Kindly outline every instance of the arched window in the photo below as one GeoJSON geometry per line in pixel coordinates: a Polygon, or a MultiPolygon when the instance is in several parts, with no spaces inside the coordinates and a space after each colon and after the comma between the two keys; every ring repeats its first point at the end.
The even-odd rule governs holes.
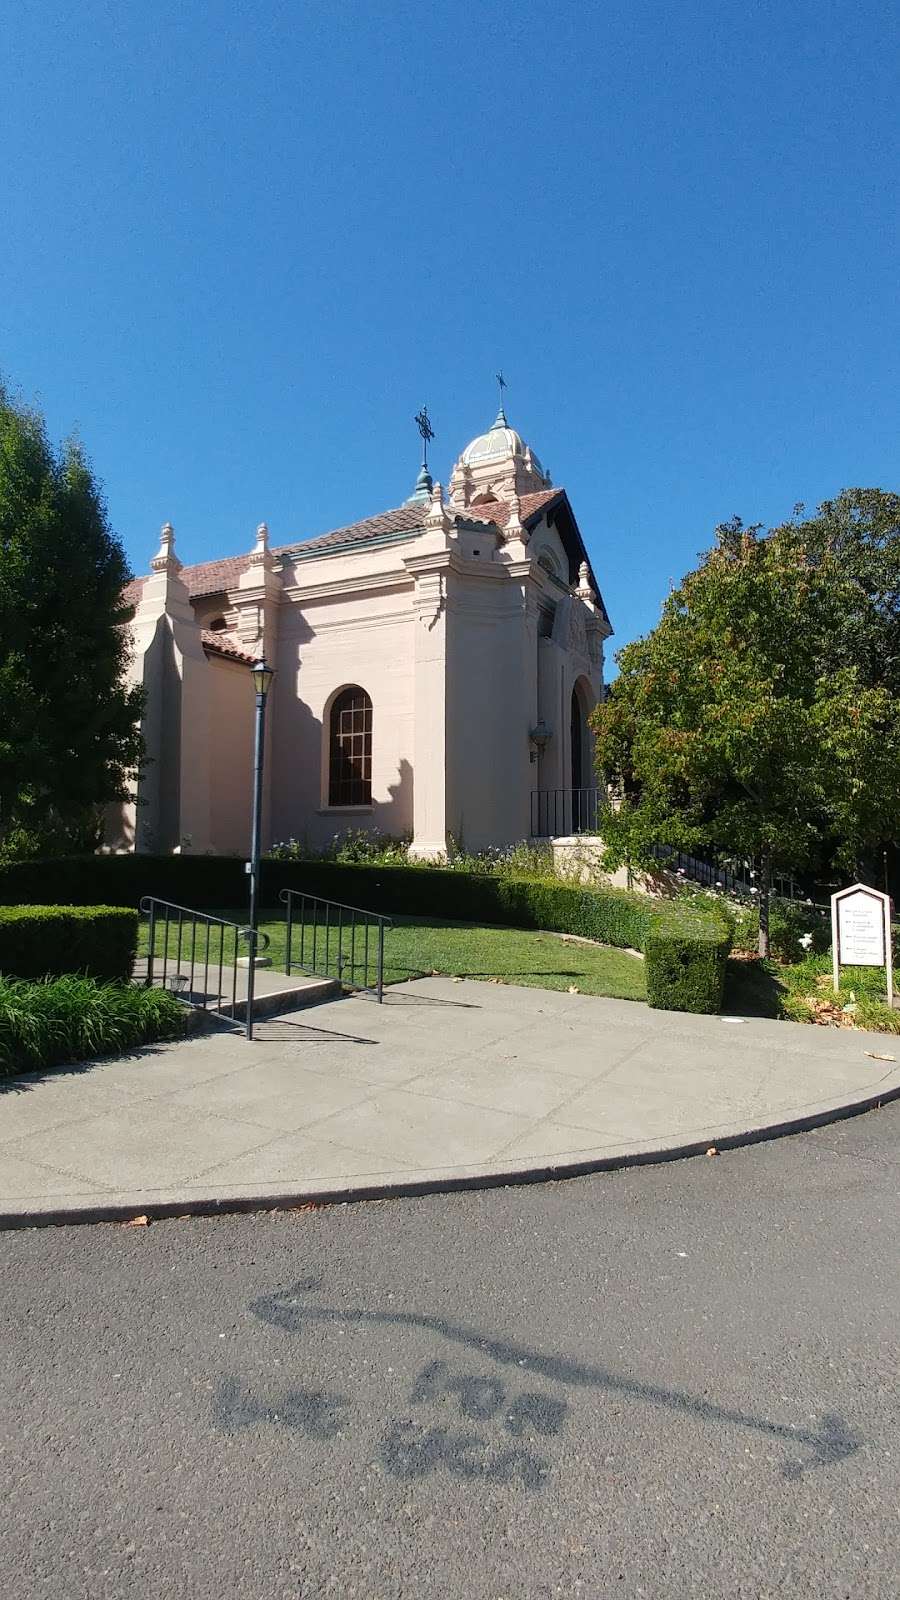
{"type": "Polygon", "coordinates": [[[329,760],[329,804],[333,806],[358,806],[371,804],[372,701],[360,686],[351,686],[341,691],[334,700],[330,715],[329,760]]]}

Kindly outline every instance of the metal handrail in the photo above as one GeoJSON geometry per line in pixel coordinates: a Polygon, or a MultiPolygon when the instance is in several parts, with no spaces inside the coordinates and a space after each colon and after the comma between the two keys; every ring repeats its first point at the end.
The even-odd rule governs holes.
{"type": "Polygon", "coordinates": [[[379,1003],[383,1001],[384,979],[384,929],[394,926],[391,918],[361,908],[287,888],[281,890],[279,897],[286,907],[285,972],[290,975],[294,966],[315,976],[337,977],[342,986],[375,995],[379,1003]],[[376,936],[374,983],[369,983],[370,960],[369,943],[370,928],[374,923],[376,936]],[[300,950],[298,959],[294,960],[293,945],[297,902],[299,902],[300,950]],[[311,934],[308,934],[307,906],[312,910],[311,934]],[[363,983],[355,982],[355,974],[361,968],[363,983]],[[336,953],[332,961],[331,946],[336,937],[336,953]],[[358,937],[362,946],[361,955],[357,954],[358,937]],[[349,957],[344,951],[349,938],[349,957]],[[320,908],[324,909],[324,920],[320,920],[320,908]],[[324,938],[324,956],[320,957],[324,938]]]}
{"type": "Polygon", "coordinates": [[[146,987],[153,986],[157,968],[156,946],[158,925],[162,923],[164,931],[160,985],[165,988],[169,964],[170,929],[177,926],[177,941],[174,959],[174,973],[181,979],[186,926],[189,930],[190,956],[187,994],[172,987],[173,994],[195,1009],[225,1012],[229,1006],[233,1018],[237,1003],[237,958],[239,940],[250,945],[250,961],[248,967],[246,1033],[252,1038],[255,958],[258,950],[268,948],[269,936],[250,927],[154,897],[144,896],[138,908],[149,919],[146,987]],[[203,976],[202,998],[197,999],[194,982],[202,967],[203,976]],[[226,961],[226,941],[230,929],[233,937],[232,960],[226,961]],[[231,965],[231,998],[223,979],[224,970],[231,965]],[[216,988],[210,987],[210,972],[219,974],[216,988]],[[198,955],[198,927],[205,930],[205,939],[200,935],[201,950],[198,955]]]}

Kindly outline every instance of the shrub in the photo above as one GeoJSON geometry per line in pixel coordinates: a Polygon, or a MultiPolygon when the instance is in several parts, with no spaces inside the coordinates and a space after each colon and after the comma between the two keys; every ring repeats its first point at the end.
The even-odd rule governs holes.
{"type": "Polygon", "coordinates": [[[32,982],[0,978],[0,1076],[82,1061],[157,1040],[178,1038],[184,1031],[188,1012],[171,994],[159,989],[144,989],[122,983],[98,984],[91,978],[67,976],[32,982]]]}
{"type": "Polygon", "coordinates": [[[727,962],[731,947],[731,928],[726,918],[713,911],[706,913],[681,908],[676,904],[651,914],[644,944],[646,985],[649,1004],[655,1008],[700,1013],[719,1013],[722,1009],[727,962]]]}
{"type": "Polygon", "coordinates": [[[315,850],[303,839],[291,838],[273,845],[268,853],[268,859],[287,862],[340,864],[403,865],[420,870],[446,870],[490,876],[557,876],[550,844],[530,844],[524,841],[509,846],[491,847],[471,855],[452,845],[448,855],[430,863],[409,856],[411,836],[382,834],[378,829],[352,828],[335,834],[326,846],[315,850]]]}
{"type": "Polygon", "coordinates": [[[0,973],[26,980],[66,973],[81,973],[101,980],[126,979],[131,976],[137,945],[138,917],[134,910],[113,906],[37,905],[0,907],[0,973]]]}
{"type": "Polygon", "coordinates": [[[148,895],[198,908],[238,906],[247,902],[248,884],[242,857],[125,854],[77,856],[0,864],[0,905],[52,903],[71,905],[138,906],[142,897],[148,895]]]}
{"type": "Polygon", "coordinates": [[[364,862],[408,863],[411,835],[394,836],[381,833],[379,829],[350,828],[334,835],[324,848],[315,851],[304,839],[291,838],[273,845],[268,853],[271,859],[283,861],[321,861],[349,864],[364,862]]]}

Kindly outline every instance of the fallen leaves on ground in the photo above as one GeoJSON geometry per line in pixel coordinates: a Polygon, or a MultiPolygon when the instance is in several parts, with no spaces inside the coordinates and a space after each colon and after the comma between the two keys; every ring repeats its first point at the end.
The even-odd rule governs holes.
{"type": "Polygon", "coordinates": [[[122,1225],[126,1227],[149,1227],[149,1217],[145,1214],[141,1214],[125,1221],[122,1225]]]}
{"type": "Polygon", "coordinates": [[[810,995],[804,998],[810,1009],[810,1020],[818,1025],[848,1028],[854,1027],[855,1005],[844,1006],[838,1001],[810,995]]]}

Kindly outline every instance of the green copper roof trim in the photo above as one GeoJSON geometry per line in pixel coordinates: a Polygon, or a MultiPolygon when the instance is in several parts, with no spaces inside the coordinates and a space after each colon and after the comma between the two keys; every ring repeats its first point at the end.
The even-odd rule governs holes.
{"type": "Polygon", "coordinates": [[[433,480],[426,461],[423,460],[418,475],[413,493],[405,503],[407,505],[423,502],[430,501],[433,490],[433,480]]]}

